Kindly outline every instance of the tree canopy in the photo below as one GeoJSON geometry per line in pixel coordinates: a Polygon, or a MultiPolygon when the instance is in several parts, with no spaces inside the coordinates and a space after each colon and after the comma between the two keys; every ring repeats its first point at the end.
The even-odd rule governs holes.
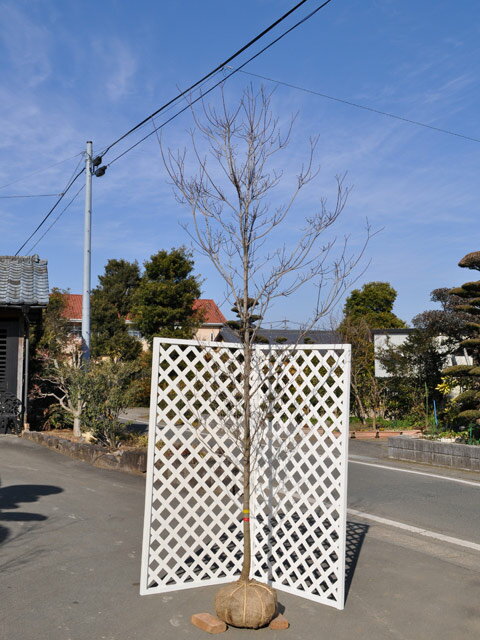
{"type": "Polygon", "coordinates": [[[122,260],[110,259],[106,264],[104,274],[99,277],[99,286],[92,291],[91,302],[92,346],[92,353],[93,357],[108,356],[124,360],[133,360],[139,355],[141,348],[139,341],[129,335],[126,320],[131,308],[133,294],[140,282],[140,274],[138,264],[122,260]]]}
{"type": "Polygon", "coordinates": [[[431,301],[440,303],[442,308],[440,309],[424,311],[413,318],[412,323],[415,328],[425,331],[433,335],[442,336],[451,343],[452,346],[457,346],[460,339],[464,336],[466,323],[475,319],[469,313],[459,310],[459,306],[464,302],[461,297],[454,294],[450,288],[443,287],[435,289],[431,293],[431,301]]]}
{"type": "Polygon", "coordinates": [[[344,307],[344,317],[354,321],[361,318],[366,322],[371,329],[384,328],[402,328],[407,325],[393,313],[392,309],[397,296],[396,290],[387,282],[370,282],[363,285],[361,289],[354,289],[346,299],[344,307]]]}
{"type": "Polygon", "coordinates": [[[99,276],[99,285],[92,293],[101,292],[103,300],[114,306],[120,316],[125,318],[131,310],[133,294],[140,282],[140,270],[137,262],[129,262],[123,259],[110,259],[105,266],[104,274],[99,276]]]}
{"type": "Polygon", "coordinates": [[[375,355],[373,341],[372,330],[382,328],[402,328],[406,326],[404,322],[395,315],[392,310],[397,294],[396,290],[387,282],[371,282],[363,285],[361,289],[354,289],[346,299],[344,307],[344,316],[339,328],[345,342],[352,344],[352,362],[351,379],[352,405],[355,413],[364,423],[367,418],[372,418],[375,423],[377,417],[384,417],[385,411],[385,386],[382,381],[377,379],[375,375],[375,355]]]}
{"type": "Polygon", "coordinates": [[[150,341],[156,336],[186,338],[191,338],[200,323],[200,319],[193,309],[194,300],[200,296],[200,283],[198,277],[192,273],[194,264],[191,253],[181,246],[170,251],[162,250],[151,256],[150,260],[144,262],[144,273],[133,296],[132,315],[142,335],[150,341]]]}

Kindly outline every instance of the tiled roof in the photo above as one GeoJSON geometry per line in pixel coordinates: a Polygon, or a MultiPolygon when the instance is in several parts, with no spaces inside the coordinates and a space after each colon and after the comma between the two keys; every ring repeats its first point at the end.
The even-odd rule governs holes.
{"type": "Polygon", "coordinates": [[[32,256],[0,256],[0,306],[14,305],[47,306],[49,297],[47,260],[41,260],[37,254],[32,256]]]}
{"type": "Polygon", "coordinates": [[[292,330],[270,329],[259,328],[258,333],[269,341],[270,344],[304,344],[308,343],[321,344],[342,344],[342,339],[339,333],[329,330],[311,330],[302,335],[303,332],[299,330],[292,330]]]}
{"type": "Polygon", "coordinates": [[[198,299],[194,301],[193,308],[196,311],[201,311],[203,318],[203,322],[206,324],[225,324],[226,320],[225,318],[216,304],[213,299],[198,299]]]}
{"type": "MultiPolygon", "coordinates": [[[[294,330],[266,329],[259,327],[258,332],[258,336],[267,340],[269,344],[275,345],[276,344],[320,344],[341,344],[342,340],[341,335],[335,331],[323,330],[310,330],[304,336],[300,330],[294,330]]],[[[220,337],[226,342],[240,342],[240,338],[237,333],[227,325],[220,330],[220,337]]]]}
{"type": "MultiPolygon", "coordinates": [[[[210,299],[199,299],[194,301],[193,308],[201,311],[203,315],[202,319],[205,324],[223,324],[226,322],[225,318],[214,301],[210,299]]],[[[66,305],[63,313],[64,317],[71,319],[69,320],[81,319],[82,315],[82,294],[66,294],[66,305]]]]}
{"type": "Polygon", "coordinates": [[[65,308],[63,309],[62,314],[65,318],[72,320],[76,319],[78,320],[82,318],[82,294],[65,294],[66,302],[65,308]]]}

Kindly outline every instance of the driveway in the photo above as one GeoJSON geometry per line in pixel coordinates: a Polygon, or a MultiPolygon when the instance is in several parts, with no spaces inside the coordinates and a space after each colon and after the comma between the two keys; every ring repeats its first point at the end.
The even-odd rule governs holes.
{"type": "MultiPolygon", "coordinates": [[[[1,596],[0,637],[10,640],[136,640],[173,640],[208,637],[188,623],[192,613],[211,610],[216,587],[181,591],[166,595],[138,596],[143,515],[144,478],[93,468],[13,436],[0,436],[1,517],[0,522],[0,592],[1,596]]],[[[465,484],[381,468],[391,464],[380,457],[382,449],[354,448],[351,469],[351,508],[364,515],[350,516],[349,562],[351,583],[344,612],[279,592],[279,599],[291,624],[289,631],[260,630],[255,634],[258,638],[309,640],[316,638],[386,640],[477,640],[480,636],[480,551],[371,519],[377,516],[394,523],[406,518],[408,526],[436,532],[444,498],[448,516],[449,540],[470,539],[476,528],[469,524],[472,512],[478,513],[480,483],[465,484]],[[433,512],[427,514],[431,491],[436,497],[433,512]],[[451,513],[456,497],[458,528],[451,513]]],[[[229,628],[226,636],[235,640],[252,633],[229,628]]],[[[413,467],[392,465],[409,472],[413,467]]]]}

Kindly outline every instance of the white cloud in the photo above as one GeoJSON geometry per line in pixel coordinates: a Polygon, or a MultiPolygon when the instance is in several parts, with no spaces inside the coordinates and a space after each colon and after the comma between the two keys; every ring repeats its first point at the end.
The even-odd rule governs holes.
{"type": "Polygon", "coordinates": [[[98,68],[102,70],[108,97],[113,101],[117,101],[126,96],[133,91],[135,76],[137,69],[137,62],[131,49],[123,42],[117,38],[109,38],[104,41],[95,43],[94,47],[98,68]]]}
{"type": "Polygon", "coordinates": [[[50,43],[51,38],[47,28],[34,23],[15,6],[5,4],[1,6],[2,20],[0,24],[0,39],[6,50],[17,80],[21,80],[23,84],[29,87],[34,87],[44,82],[51,75],[51,66],[49,57],[50,43]]]}

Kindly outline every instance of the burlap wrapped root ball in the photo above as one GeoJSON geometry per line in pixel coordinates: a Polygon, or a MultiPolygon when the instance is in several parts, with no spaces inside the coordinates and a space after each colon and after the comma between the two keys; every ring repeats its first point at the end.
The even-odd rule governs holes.
{"type": "Polygon", "coordinates": [[[275,615],[277,610],[277,596],[275,590],[268,585],[252,580],[227,584],[217,592],[215,600],[216,613],[219,618],[228,624],[236,627],[256,629],[268,625],[275,615]]]}

